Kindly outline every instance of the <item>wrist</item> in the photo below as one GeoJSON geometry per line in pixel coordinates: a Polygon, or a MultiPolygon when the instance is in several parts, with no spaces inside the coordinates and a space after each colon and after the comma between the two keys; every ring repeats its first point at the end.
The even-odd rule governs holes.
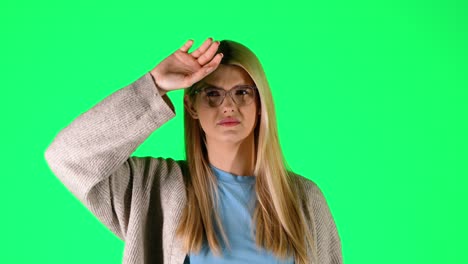
{"type": "Polygon", "coordinates": [[[155,85],[160,95],[163,96],[167,93],[167,91],[161,88],[158,84],[156,80],[156,74],[151,71],[150,70],[150,74],[152,78],[153,82],[155,85]]]}

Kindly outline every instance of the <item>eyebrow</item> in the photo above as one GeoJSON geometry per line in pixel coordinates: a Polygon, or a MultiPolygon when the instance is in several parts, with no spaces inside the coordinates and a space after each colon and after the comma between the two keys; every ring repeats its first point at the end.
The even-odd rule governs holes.
{"type": "MultiPolygon", "coordinates": [[[[224,89],[225,88],[219,87],[217,86],[206,82],[202,82],[203,84],[216,88],[220,89],[224,89]]],[[[244,84],[240,83],[242,84],[238,84],[232,87],[233,88],[239,86],[256,86],[254,85],[248,84],[244,84]]]]}

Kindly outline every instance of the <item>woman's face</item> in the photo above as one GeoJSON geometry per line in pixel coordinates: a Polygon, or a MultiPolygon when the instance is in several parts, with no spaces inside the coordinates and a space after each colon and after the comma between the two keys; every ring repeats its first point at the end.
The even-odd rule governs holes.
{"type": "MultiPolygon", "coordinates": [[[[206,135],[207,144],[224,142],[227,143],[240,143],[249,136],[253,137],[253,132],[256,125],[259,111],[256,100],[249,104],[245,105],[237,105],[227,93],[220,106],[212,107],[208,106],[202,103],[202,94],[197,94],[194,104],[189,100],[188,94],[184,97],[185,106],[192,117],[199,120],[201,126],[206,135]],[[223,121],[227,121],[226,118],[232,118],[239,122],[223,124],[223,121]]],[[[256,85],[244,68],[234,65],[226,65],[220,64],[217,69],[199,82],[203,87],[207,85],[221,88],[227,91],[238,85],[256,85]]]]}

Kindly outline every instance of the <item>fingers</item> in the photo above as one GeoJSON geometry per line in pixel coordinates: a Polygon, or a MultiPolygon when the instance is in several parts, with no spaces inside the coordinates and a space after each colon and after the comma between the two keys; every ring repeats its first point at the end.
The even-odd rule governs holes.
{"type": "Polygon", "coordinates": [[[202,69],[204,69],[207,74],[215,70],[220,63],[222,59],[223,55],[222,53],[218,53],[209,63],[202,67],[202,69]]]}
{"type": "Polygon", "coordinates": [[[213,39],[211,37],[206,40],[205,41],[200,47],[190,54],[195,58],[198,58],[209,48],[212,43],[213,39]]]}
{"type": "MultiPolygon", "coordinates": [[[[196,59],[200,65],[204,65],[212,59],[218,49],[220,42],[218,41],[213,42],[213,39],[210,37],[197,49],[189,55],[191,55],[196,59]]],[[[186,54],[191,47],[193,43],[193,41],[192,40],[189,40],[179,49],[186,54]]]]}
{"type": "Polygon", "coordinates": [[[220,42],[218,41],[212,43],[206,52],[205,52],[198,58],[198,62],[200,65],[204,65],[212,59],[218,49],[220,42]]]}
{"type": "Polygon", "coordinates": [[[209,63],[205,65],[192,75],[190,79],[190,83],[194,83],[199,81],[212,72],[218,67],[222,59],[223,55],[222,53],[218,53],[209,63]]]}
{"type": "Polygon", "coordinates": [[[193,40],[188,40],[180,49],[180,51],[184,52],[188,52],[188,51],[191,47],[193,43],[193,40]]]}

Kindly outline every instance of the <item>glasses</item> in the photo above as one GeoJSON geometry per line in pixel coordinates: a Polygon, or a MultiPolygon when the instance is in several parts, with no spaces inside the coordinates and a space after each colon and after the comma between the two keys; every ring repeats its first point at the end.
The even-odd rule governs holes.
{"type": "Polygon", "coordinates": [[[228,94],[235,103],[239,106],[243,106],[251,104],[255,100],[256,96],[256,86],[250,85],[238,85],[227,91],[221,88],[209,86],[202,87],[194,90],[192,94],[200,94],[202,103],[206,106],[212,107],[216,107],[222,104],[227,94],[228,94]]]}

